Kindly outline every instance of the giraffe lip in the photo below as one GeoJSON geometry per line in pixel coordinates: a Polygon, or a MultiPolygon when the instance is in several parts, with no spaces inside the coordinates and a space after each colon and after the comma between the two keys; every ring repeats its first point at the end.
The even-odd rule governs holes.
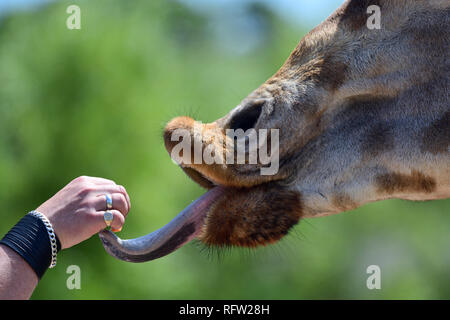
{"type": "Polygon", "coordinates": [[[181,167],[184,172],[195,182],[201,186],[209,190],[217,186],[217,184],[201,173],[195,169],[190,167],[181,167]]]}
{"type": "Polygon", "coordinates": [[[122,240],[109,230],[100,231],[99,235],[105,249],[109,254],[118,259],[130,262],[144,262],[160,258],[176,250],[199,235],[203,227],[210,208],[224,193],[226,188],[218,186],[213,188],[194,201],[165,226],[145,236],[133,239],[122,240]]]}

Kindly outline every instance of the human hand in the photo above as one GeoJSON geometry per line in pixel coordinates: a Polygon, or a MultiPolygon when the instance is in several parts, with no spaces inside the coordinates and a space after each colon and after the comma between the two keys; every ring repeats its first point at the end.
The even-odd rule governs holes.
{"type": "Polygon", "coordinates": [[[62,249],[68,248],[81,242],[89,238],[106,227],[103,215],[106,209],[106,199],[105,194],[111,194],[113,207],[110,211],[114,217],[110,227],[112,231],[117,232],[121,230],[127,215],[130,209],[130,199],[124,187],[108,179],[93,177],[81,176],[72,181],[52,197],[36,209],[47,217],[51,223],[56,234],[60,241],[62,249]]]}

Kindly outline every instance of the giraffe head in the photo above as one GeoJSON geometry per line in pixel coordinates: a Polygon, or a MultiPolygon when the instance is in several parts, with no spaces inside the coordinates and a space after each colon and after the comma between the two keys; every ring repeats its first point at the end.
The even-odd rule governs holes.
{"type": "Polygon", "coordinates": [[[449,6],[447,1],[349,0],[321,24],[303,38],[277,73],[254,91],[224,117],[208,124],[203,124],[187,117],[178,117],[169,122],[164,131],[164,141],[169,154],[192,179],[209,191],[158,233],[141,238],[139,244],[130,242],[126,251],[121,240],[110,233],[100,235],[108,251],[117,257],[130,261],[145,261],[171,252],[195,236],[208,245],[253,247],[278,241],[302,218],[337,213],[355,208],[367,202],[396,197],[415,200],[447,197],[449,192],[448,151],[448,79],[438,65],[448,69],[445,47],[449,40],[448,24],[449,6]],[[267,150],[265,162],[258,154],[252,158],[251,153],[255,149],[248,146],[252,139],[250,135],[237,136],[229,135],[239,130],[255,133],[258,152],[263,145],[267,150]],[[367,9],[374,4],[381,13],[381,29],[371,29],[366,24],[372,13],[367,9]],[[239,144],[243,145],[243,157],[239,162],[239,144]],[[428,105],[425,111],[421,105],[425,100],[428,105]],[[180,148],[181,139],[189,144],[180,148]],[[210,160],[205,162],[204,155],[210,155],[210,160]],[[155,245],[155,237],[163,240],[155,245]],[[427,164],[432,159],[434,166],[427,164]]]}

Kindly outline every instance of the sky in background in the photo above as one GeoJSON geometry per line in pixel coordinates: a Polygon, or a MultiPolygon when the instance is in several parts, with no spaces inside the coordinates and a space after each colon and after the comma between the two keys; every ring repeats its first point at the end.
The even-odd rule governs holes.
{"type": "Polygon", "coordinates": [[[44,3],[49,2],[49,0],[0,0],[0,15],[3,15],[12,11],[19,10],[28,9],[32,9],[44,3]]]}
{"type": "MultiPolygon", "coordinates": [[[[288,21],[303,28],[303,30],[310,30],[324,20],[344,2],[344,0],[177,0],[178,2],[183,3],[192,9],[210,17],[209,27],[215,35],[216,44],[223,51],[239,55],[248,53],[259,46],[264,40],[264,30],[260,24],[254,18],[249,15],[247,9],[249,4],[259,3],[264,5],[280,15],[288,21]]],[[[34,10],[47,3],[55,0],[0,0],[0,16],[20,10],[34,10]]],[[[82,12],[82,2],[78,2],[82,12]]]]}
{"type": "Polygon", "coordinates": [[[262,4],[276,12],[282,17],[305,30],[310,30],[328,17],[345,0],[323,0],[319,1],[307,0],[196,0],[177,0],[193,9],[206,14],[211,17],[209,27],[213,30],[216,35],[217,45],[224,51],[239,55],[248,53],[261,45],[264,40],[264,29],[256,18],[249,15],[247,9],[248,5],[258,3],[262,4]]]}
{"type": "MultiPolygon", "coordinates": [[[[237,6],[241,6],[246,3],[253,2],[259,2],[265,4],[289,19],[305,26],[312,27],[316,25],[330,15],[344,0],[256,0],[205,0],[179,0],[200,11],[208,11],[223,8],[237,6]]],[[[17,10],[32,9],[40,5],[52,1],[50,0],[0,0],[0,15],[17,10]]]]}
{"type": "Polygon", "coordinates": [[[256,0],[213,0],[180,0],[180,1],[198,9],[206,11],[212,9],[241,6],[246,3],[263,3],[281,14],[292,21],[301,25],[311,27],[315,26],[326,18],[345,1],[343,0],[256,0]]]}

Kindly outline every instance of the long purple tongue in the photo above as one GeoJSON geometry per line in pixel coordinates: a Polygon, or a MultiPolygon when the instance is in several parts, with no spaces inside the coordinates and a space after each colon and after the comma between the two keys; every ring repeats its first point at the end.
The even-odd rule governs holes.
{"type": "Polygon", "coordinates": [[[100,238],[106,251],[112,256],[118,259],[130,262],[145,262],[162,257],[174,251],[194,238],[199,235],[209,208],[213,202],[217,200],[223,193],[223,188],[219,187],[215,187],[206,193],[193,202],[187,207],[165,226],[145,236],[134,239],[122,240],[109,230],[104,230],[99,233],[100,238]]]}

